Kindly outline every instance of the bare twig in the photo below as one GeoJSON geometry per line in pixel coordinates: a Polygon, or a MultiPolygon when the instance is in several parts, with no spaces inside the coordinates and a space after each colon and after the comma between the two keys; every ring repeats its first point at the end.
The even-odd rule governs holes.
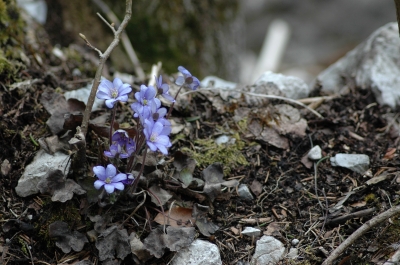
{"type": "Polygon", "coordinates": [[[356,240],[360,237],[370,229],[391,217],[399,213],[400,213],[400,205],[397,206],[392,208],[391,208],[375,217],[365,223],[336,248],[322,264],[323,265],[331,265],[335,259],[337,259],[342,253],[345,250],[356,240]]]}
{"type": "Polygon", "coordinates": [[[104,53],[100,53],[100,60],[92,87],[84,113],[81,127],[83,134],[86,135],[88,129],[88,125],[97,90],[101,80],[102,71],[105,63],[114,48],[118,45],[120,37],[123,31],[131,17],[132,11],[132,0],[126,0],[126,9],[125,16],[117,31],[115,31],[114,35],[114,39],[104,53]]]}
{"type": "MultiPolygon", "coordinates": [[[[131,61],[137,76],[140,81],[144,81],[145,79],[145,74],[142,68],[141,68],[139,60],[133,48],[128,36],[125,32],[122,32],[121,36],[121,40],[124,47],[127,53],[129,58],[131,61]]],[[[101,10],[107,16],[108,20],[112,21],[114,23],[119,24],[119,20],[117,17],[107,5],[101,0],[92,0],[101,10]]]]}
{"type": "Polygon", "coordinates": [[[200,92],[206,90],[222,90],[235,92],[239,92],[247,95],[272,99],[276,99],[285,101],[304,107],[315,115],[320,118],[323,118],[323,116],[317,112],[306,105],[297,100],[291,99],[286,97],[271,95],[260,94],[256,93],[248,92],[238,89],[215,88],[214,88],[203,88],[199,90],[194,90],[185,92],[180,95],[183,95],[198,92],[200,92]]]}

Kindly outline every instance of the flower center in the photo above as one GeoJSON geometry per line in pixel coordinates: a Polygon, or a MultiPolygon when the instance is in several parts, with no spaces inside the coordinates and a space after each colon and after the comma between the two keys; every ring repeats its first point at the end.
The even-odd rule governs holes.
{"type": "Polygon", "coordinates": [[[191,77],[188,77],[185,79],[185,83],[188,84],[192,84],[193,82],[193,77],[189,76],[191,77]]]}
{"type": "Polygon", "coordinates": [[[111,97],[113,98],[117,98],[118,96],[118,90],[114,88],[111,90],[111,97]]]}
{"type": "Polygon", "coordinates": [[[143,105],[147,105],[148,104],[148,100],[147,99],[143,99],[143,105]]]}
{"type": "Polygon", "coordinates": [[[157,140],[158,135],[154,133],[150,136],[150,141],[152,142],[156,142],[157,140]]]}
{"type": "Polygon", "coordinates": [[[105,181],[104,182],[108,184],[112,183],[111,182],[112,177],[107,177],[105,181]]]}

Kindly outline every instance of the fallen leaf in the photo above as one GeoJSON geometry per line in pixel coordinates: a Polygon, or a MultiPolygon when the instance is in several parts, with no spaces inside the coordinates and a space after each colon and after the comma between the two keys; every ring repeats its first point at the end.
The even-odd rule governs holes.
{"type": "Polygon", "coordinates": [[[68,227],[67,223],[61,221],[57,221],[49,225],[49,236],[52,238],[56,238],[56,246],[60,248],[65,254],[69,253],[72,249],[77,252],[81,251],[83,248],[85,243],[88,243],[88,240],[85,235],[75,230],[71,232],[68,227]]]}
{"type": "Polygon", "coordinates": [[[274,222],[270,223],[267,227],[267,231],[264,231],[264,235],[273,236],[279,236],[281,235],[280,230],[282,229],[278,223],[274,222]]]}
{"type": "Polygon", "coordinates": [[[202,235],[206,236],[210,236],[216,232],[219,228],[220,227],[211,222],[207,216],[209,211],[209,207],[207,206],[202,205],[198,204],[194,204],[193,212],[192,215],[196,220],[196,225],[202,235]]]}
{"type": "Polygon", "coordinates": [[[149,189],[151,192],[151,193],[149,192],[150,198],[151,196],[151,201],[155,204],[159,206],[162,206],[165,205],[172,196],[169,192],[159,187],[159,186],[154,185],[149,188],[149,189]],[[156,195],[157,197],[157,198],[155,197],[156,195]],[[161,202],[161,205],[160,204],[161,202]]]}
{"type": "Polygon", "coordinates": [[[45,177],[38,182],[37,186],[39,190],[42,194],[47,193],[52,194],[52,201],[56,201],[65,202],[71,199],[74,194],[81,195],[87,192],[79,186],[73,179],[65,179],[63,171],[59,170],[53,170],[55,169],[49,171],[45,177]]]}
{"type": "Polygon", "coordinates": [[[143,243],[144,242],[141,242],[138,236],[135,232],[132,232],[129,237],[131,249],[131,252],[142,262],[144,262],[151,258],[149,251],[147,251],[143,243]]]}
{"type": "Polygon", "coordinates": [[[213,164],[209,166],[201,172],[204,179],[205,183],[203,191],[209,198],[212,202],[221,192],[221,185],[228,187],[235,187],[240,183],[236,180],[234,180],[224,181],[223,176],[224,176],[223,172],[223,168],[221,163],[213,163],[213,164]]]}
{"type": "Polygon", "coordinates": [[[173,165],[175,166],[176,170],[175,174],[174,175],[175,178],[181,181],[183,189],[184,188],[186,188],[194,186],[197,187],[198,183],[193,176],[193,173],[196,166],[196,161],[185,154],[179,151],[177,151],[174,155],[174,160],[173,165]]]}
{"type": "Polygon", "coordinates": [[[383,159],[388,160],[394,159],[393,158],[397,155],[395,154],[397,149],[395,148],[388,148],[383,158],[383,159]]]}
{"type": "Polygon", "coordinates": [[[157,258],[159,258],[163,256],[167,248],[171,251],[178,251],[183,248],[187,247],[194,241],[196,232],[194,227],[177,227],[167,226],[165,235],[163,231],[163,226],[160,226],[150,232],[148,236],[144,241],[144,245],[147,250],[153,255],[157,258]]]}
{"type": "Polygon", "coordinates": [[[255,180],[251,183],[250,187],[251,191],[257,196],[261,194],[263,190],[263,186],[259,181],[255,180]]]}
{"type": "Polygon", "coordinates": [[[99,260],[104,261],[108,259],[112,259],[116,258],[123,259],[129,254],[131,253],[131,248],[129,242],[129,237],[126,229],[119,229],[115,224],[100,234],[99,239],[97,240],[95,245],[99,252],[99,260]]]}
{"type": "Polygon", "coordinates": [[[165,211],[165,219],[163,213],[158,213],[154,220],[154,221],[160,224],[161,225],[169,225],[175,227],[189,227],[193,226],[195,222],[195,218],[192,217],[192,208],[187,208],[176,206],[169,211],[165,211]]]}

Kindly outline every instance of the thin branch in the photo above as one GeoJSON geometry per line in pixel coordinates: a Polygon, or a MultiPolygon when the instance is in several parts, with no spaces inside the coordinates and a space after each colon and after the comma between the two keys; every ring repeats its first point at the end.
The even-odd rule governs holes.
{"type": "Polygon", "coordinates": [[[100,18],[101,19],[102,19],[105,24],[109,26],[109,27],[115,35],[116,31],[113,25],[114,25],[114,23],[110,24],[100,13],[96,13],[100,18]]]}
{"type": "Polygon", "coordinates": [[[201,88],[203,89],[188,91],[181,94],[182,95],[183,95],[191,93],[200,92],[206,90],[223,90],[228,91],[237,92],[252,96],[267,98],[272,99],[277,99],[282,100],[304,107],[315,115],[320,118],[323,118],[323,116],[317,112],[306,105],[302,103],[297,100],[291,99],[286,97],[271,95],[259,94],[236,89],[216,88],[201,88]]]}
{"type": "MultiPolygon", "coordinates": [[[[133,48],[128,36],[125,31],[121,35],[121,40],[124,47],[127,53],[129,58],[131,61],[137,76],[140,81],[144,81],[146,76],[143,70],[140,65],[140,62],[133,48]]],[[[106,4],[101,0],[92,0],[101,10],[107,16],[108,20],[109,20],[118,25],[119,23],[119,19],[106,4]]]]}
{"type": "Polygon", "coordinates": [[[83,134],[86,135],[88,129],[88,125],[92,108],[94,103],[97,90],[101,80],[102,71],[106,61],[110,55],[113,49],[118,45],[120,36],[128,23],[131,17],[132,13],[132,0],[126,0],[126,10],[124,19],[121,24],[118,28],[114,35],[114,39],[105,52],[100,56],[100,60],[92,87],[84,113],[81,127],[83,134]]]}
{"type": "Polygon", "coordinates": [[[345,250],[359,238],[369,230],[375,226],[379,224],[397,214],[400,213],[400,205],[397,206],[392,208],[378,215],[365,223],[358,229],[352,234],[333,251],[331,253],[328,257],[322,264],[323,265],[331,265],[342,253],[345,250]]]}

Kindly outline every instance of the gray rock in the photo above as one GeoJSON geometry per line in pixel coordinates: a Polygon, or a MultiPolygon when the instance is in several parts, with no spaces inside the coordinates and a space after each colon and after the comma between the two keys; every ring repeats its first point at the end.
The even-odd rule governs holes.
{"type": "Polygon", "coordinates": [[[318,160],[322,158],[322,151],[319,145],[317,145],[313,147],[308,153],[308,158],[311,160],[318,160]]]}
{"type": "Polygon", "coordinates": [[[69,161],[69,156],[61,152],[57,152],[53,155],[48,154],[42,149],[37,152],[37,153],[33,161],[26,167],[24,172],[19,180],[17,185],[15,189],[18,196],[25,197],[35,194],[39,192],[37,185],[41,179],[45,176],[49,170],[54,169],[58,169],[67,172],[69,171],[70,164],[69,161]]]}
{"type": "Polygon", "coordinates": [[[251,261],[251,265],[273,265],[280,261],[284,257],[285,249],[284,245],[278,240],[273,237],[269,236],[264,236],[256,242],[256,249],[251,261]]]}
{"type": "Polygon", "coordinates": [[[174,265],[188,265],[186,264],[195,265],[218,265],[222,263],[219,251],[216,245],[204,240],[196,239],[190,246],[181,250],[177,252],[171,264],[174,265]]]}
{"type": "Polygon", "coordinates": [[[298,254],[298,249],[296,248],[290,248],[288,255],[287,253],[287,258],[293,259],[297,258],[298,254]]]}
{"type": "Polygon", "coordinates": [[[249,189],[247,185],[243,184],[240,184],[238,188],[238,194],[241,199],[249,201],[253,200],[254,198],[249,189]]]}
{"type": "Polygon", "coordinates": [[[364,89],[371,88],[378,102],[383,105],[387,105],[393,108],[400,106],[400,90],[396,88],[400,87],[400,41],[398,27],[397,23],[393,22],[386,25],[375,31],[368,39],[351,51],[344,57],[328,68],[319,75],[315,82],[315,87],[321,87],[322,92],[334,94],[341,93],[347,90],[346,84],[350,78],[355,80],[355,86],[364,89]]]}
{"type": "Polygon", "coordinates": [[[248,237],[259,236],[261,234],[261,230],[257,228],[249,227],[245,227],[245,229],[240,233],[243,235],[250,236],[248,237]]]}
{"type": "Polygon", "coordinates": [[[358,173],[363,174],[367,171],[369,167],[370,161],[368,156],[363,154],[345,154],[339,153],[341,154],[336,154],[335,157],[331,157],[330,159],[332,167],[333,166],[338,166],[347,168],[358,173]]]}
{"type": "Polygon", "coordinates": [[[295,238],[295,240],[294,238],[291,242],[292,246],[296,246],[299,242],[299,240],[295,238]]]}
{"type": "Polygon", "coordinates": [[[310,90],[308,86],[304,81],[297,77],[290,76],[286,76],[281,74],[274,73],[269,71],[263,73],[255,83],[255,86],[259,86],[266,83],[272,83],[282,92],[283,92],[286,97],[293,99],[298,99],[308,97],[309,92],[310,90]]]}

